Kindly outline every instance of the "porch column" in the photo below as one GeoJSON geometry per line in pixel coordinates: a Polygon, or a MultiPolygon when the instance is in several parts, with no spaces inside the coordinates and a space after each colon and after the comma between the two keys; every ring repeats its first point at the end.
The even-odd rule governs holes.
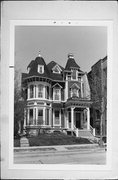
{"type": "Polygon", "coordinates": [[[27,111],[27,125],[29,125],[29,108],[27,111]]]}
{"type": "Polygon", "coordinates": [[[37,126],[38,116],[38,108],[36,106],[36,124],[37,126]]]}
{"type": "Polygon", "coordinates": [[[52,127],[54,127],[54,109],[52,109],[52,127]]]}
{"type": "Polygon", "coordinates": [[[20,135],[21,131],[21,121],[19,121],[18,124],[19,124],[19,128],[18,132],[20,135]]]}
{"type": "Polygon", "coordinates": [[[89,131],[90,127],[90,110],[88,106],[87,108],[87,128],[89,131]]]}
{"type": "Polygon", "coordinates": [[[26,109],[24,109],[24,122],[23,129],[25,129],[26,125],[26,109]]]}
{"type": "Polygon", "coordinates": [[[74,127],[74,107],[71,107],[71,128],[73,131],[74,127]]]}
{"type": "Polygon", "coordinates": [[[51,127],[52,115],[52,111],[50,107],[49,112],[49,124],[51,127]]]}
{"type": "Polygon", "coordinates": [[[64,114],[64,128],[67,128],[67,113],[65,109],[64,114]]]}
{"type": "Polygon", "coordinates": [[[43,125],[45,125],[45,117],[46,119],[45,114],[46,108],[44,106],[43,113],[43,125]]]}

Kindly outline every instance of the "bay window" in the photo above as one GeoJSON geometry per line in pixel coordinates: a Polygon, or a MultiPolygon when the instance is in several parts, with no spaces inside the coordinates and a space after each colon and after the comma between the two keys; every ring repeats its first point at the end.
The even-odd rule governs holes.
{"type": "Polygon", "coordinates": [[[33,98],[34,90],[34,86],[32,85],[30,85],[30,98],[33,98]]]}
{"type": "Polygon", "coordinates": [[[38,85],[38,98],[43,98],[43,85],[38,85]]]}
{"type": "Polygon", "coordinates": [[[29,125],[33,125],[33,109],[29,109],[29,125]]]}
{"type": "Polygon", "coordinates": [[[37,125],[43,125],[43,109],[38,109],[38,114],[37,125]]]}
{"type": "Polygon", "coordinates": [[[45,86],[45,98],[48,99],[49,99],[49,86],[45,86]]]}

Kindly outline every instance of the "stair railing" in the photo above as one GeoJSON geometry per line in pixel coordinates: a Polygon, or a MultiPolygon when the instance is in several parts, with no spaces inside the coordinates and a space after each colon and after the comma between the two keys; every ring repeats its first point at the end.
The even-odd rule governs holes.
{"type": "Polygon", "coordinates": [[[95,135],[95,128],[93,128],[90,124],[90,130],[93,135],[94,137],[95,135]]]}
{"type": "Polygon", "coordinates": [[[76,137],[79,137],[79,133],[78,128],[76,128],[75,124],[74,127],[74,131],[76,135],[76,137]]]}

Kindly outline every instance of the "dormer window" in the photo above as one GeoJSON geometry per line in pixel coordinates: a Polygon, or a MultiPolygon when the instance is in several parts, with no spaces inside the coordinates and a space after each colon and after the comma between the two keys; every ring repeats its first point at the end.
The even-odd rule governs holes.
{"type": "Polygon", "coordinates": [[[38,65],[38,73],[43,74],[44,72],[44,66],[42,65],[38,65]]]}
{"type": "Polygon", "coordinates": [[[60,74],[62,70],[59,66],[59,65],[56,64],[52,69],[52,72],[55,73],[60,74]]]}

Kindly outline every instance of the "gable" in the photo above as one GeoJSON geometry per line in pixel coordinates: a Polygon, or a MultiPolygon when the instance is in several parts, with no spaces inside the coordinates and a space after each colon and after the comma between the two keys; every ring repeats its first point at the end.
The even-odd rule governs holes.
{"type": "Polygon", "coordinates": [[[74,89],[80,89],[80,87],[75,83],[69,88],[74,89]]]}
{"type": "Polygon", "coordinates": [[[53,73],[55,73],[60,74],[62,70],[58,64],[56,64],[52,69],[53,73]]]}
{"type": "Polygon", "coordinates": [[[62,88],[62,86],[58,83],[55,84],[51,87],[56,88],[62,88]]]}

